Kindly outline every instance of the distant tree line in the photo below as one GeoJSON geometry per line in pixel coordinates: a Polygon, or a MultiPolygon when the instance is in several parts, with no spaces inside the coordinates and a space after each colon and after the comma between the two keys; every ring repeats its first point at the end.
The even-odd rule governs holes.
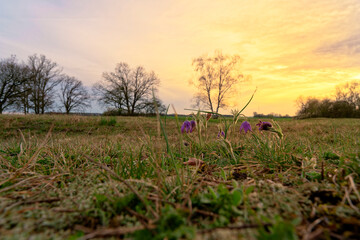
{"type": "Polygon", "coordinates": [[[155,97],[156,88],[161,82],[154,72],[146,72],[144,68],[140,66],[133,69],[126,63],[119,63],[114,72],[107,73],[103,73],[103,80],[93,86],[93,92],[95,97],[91,98],[89,93],[81,81],[74,77],[64,74],[58,64],[49,59],[44,55],[39,55],[35,54],[28,57],[25,62],[19,62],[14,55],[8,58],[0,60],[0,115],[5,111],[20,111],[25,114],[29,113],[42,114],[54,110],[56,103],[60,103],[60,107],[68,114],[75,111],[81,111],[90,106],[91,99],[96,99],[103,105],[108,107],[107,114],[116,115],[126,115],[153,114],[157,111],[161,112],[165,112],[165,107],[159,98],[155,97]]]}
{"type": "Polygon", "coordinates": [[[289,114],[283,115],[275,113],[264,114],[255,112],[253,112],[253,117],[258,118],[291,118],[291,116],[287,115],[289,114]]]}
{"type": "Polygon", "coordinates": [[[319,99],[314,97],[309,97],[305,99],[303,97],[299,97],[297,101],[299,108],[297,115],[297,117],[302,118],[314,118],[318,117],[339,118],[360,118],[360,81],[351,81],[336,87],[335,95],[335,99],[331,99],[327,98],[323,99],[319,99]]]}

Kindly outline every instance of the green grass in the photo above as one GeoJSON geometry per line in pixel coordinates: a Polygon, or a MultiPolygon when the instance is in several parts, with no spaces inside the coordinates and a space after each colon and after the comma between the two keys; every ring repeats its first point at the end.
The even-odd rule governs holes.
{"type": "Polygon", "coordinates": [[[253,127],[253,133],[239,133],[240,122],[235,126],[231,126],[226,140],[217,137],[223,120],[219,119],[199,122],[203,129],[182,135],[178,128],[186,118],[162,117],[160,125],[155,117],[89,117],[54,115],[39,116],[3,115],[0,119],[0,239],[88,239],[95,238],[164,239],[339,239],[357,239],[360,235],[360,198],[359,194],[360,174],[360,121],[356,119],[310,119],[306,120],[276,119],[284,134],[283,140],[268,131],[259,132],[255,127],[258,119],[248,119],[253,127]],[[189,166],[182,164],[190,159],[199,159],[205,162],[199,166],[189,166]]]}

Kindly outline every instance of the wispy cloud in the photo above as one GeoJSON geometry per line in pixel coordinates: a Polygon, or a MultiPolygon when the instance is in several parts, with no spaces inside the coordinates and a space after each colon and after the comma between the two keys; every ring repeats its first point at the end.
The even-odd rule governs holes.
{"type": "Polygon", "coordinates": [[[339,41],[323,46],[318,48],[315,52],[324,54],[343,55],[351,55],[349,56],[360,54],[360,30],[359,28],[359,33],[356,34],[339,41]]]}

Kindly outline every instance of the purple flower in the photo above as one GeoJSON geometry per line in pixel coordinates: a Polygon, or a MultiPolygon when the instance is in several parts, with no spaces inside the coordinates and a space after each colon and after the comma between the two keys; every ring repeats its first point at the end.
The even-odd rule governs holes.
{"type": "Polygon", "coordinates": [[[225,133],[223,131],[219,131],[218,135],[217,136],[218,138],[223,137],[225,137],[225,133]]]}
{"type": "Polygon", "coordinates": [[[258,124],[255,125],[258,126],[260,131],[263,130],[270,130],[271,127],[272,129],[272,124],[269,122],[262,122],[260,119],[258,124]]]}
{"type": "Polygon", "coordinates": [[[191,125],[190,132],[190,133],[194,130],[196,126],[196,122],[193,120],[191,121],[190,122],[190,127],[191,125]]]}
{"type": "Polygon", "coordinates": [[[184,133],[184,132],[189,133],[190,131],[190,133],[194,130],[196,126],[196,123],[193,119],[191,122],[187,120],[185,121],[184,121],[181,127],[181,132],[184,133]]]}
{"type": "Polygon", "coordinates": [[[191,123],[190,122],[186,120],[187,121],[184,121],[181,127],[181,131],[182,133],[186,132],[187,133],[189,132],[191,127],[191,123]]]}
{"type": "Polygon", "coordinates": [[[248,131],[252,131],[252,129],[250,123],[247,121],[245,121],[241,124],[240,129],[240,133],[243,129],[245,133],[245,135],[248,131]]]}

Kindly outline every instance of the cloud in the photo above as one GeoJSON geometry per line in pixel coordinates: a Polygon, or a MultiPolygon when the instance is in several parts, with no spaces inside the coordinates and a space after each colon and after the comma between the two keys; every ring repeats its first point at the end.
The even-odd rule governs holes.
{"type": "Polygon", "coordinates": [[[322,46],[315,50],[315,53],[327,54],[354,55],[360,54],[360,31],[358,34],[354,35],[351,36],[339,41],[329,44],[322,46]]]}

